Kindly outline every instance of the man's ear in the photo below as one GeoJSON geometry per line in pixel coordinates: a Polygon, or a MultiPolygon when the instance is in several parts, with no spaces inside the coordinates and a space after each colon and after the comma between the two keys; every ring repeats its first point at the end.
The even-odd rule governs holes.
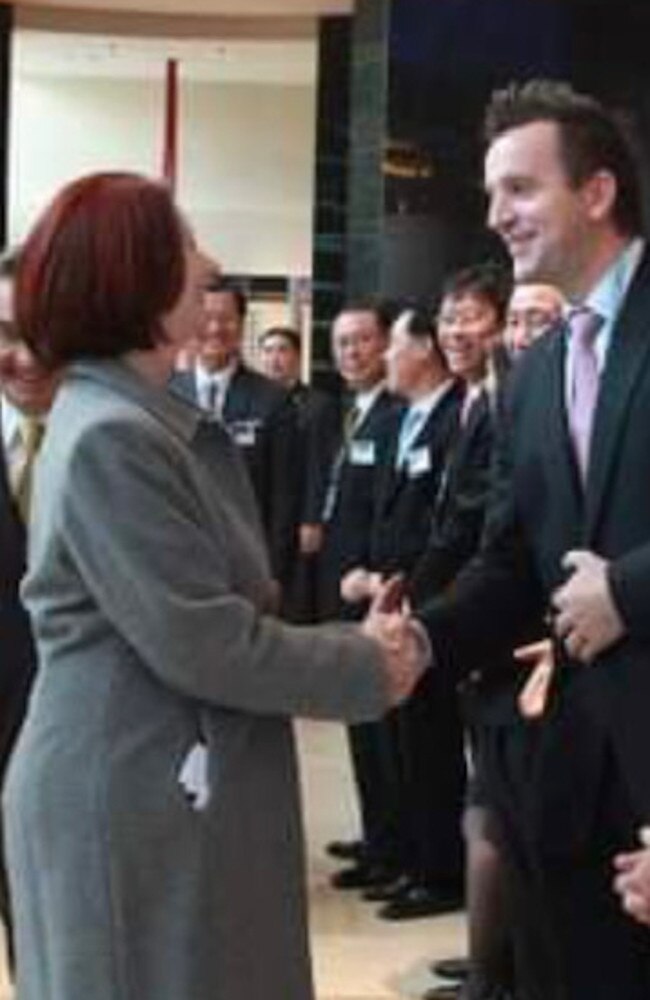
{"type": "Polygon", "coordinates": [[[615,176],[608,170],[603,169],[596,172],[584,182],[581,191],[582,198],[589,218],[595,222],[602,222],[612,215],[617,196],[618,186],[615,176]]]}

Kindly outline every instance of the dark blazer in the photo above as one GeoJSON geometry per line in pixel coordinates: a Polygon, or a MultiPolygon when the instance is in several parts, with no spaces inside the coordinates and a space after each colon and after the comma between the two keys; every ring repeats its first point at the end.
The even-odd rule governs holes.
{"type": "MultiPolygon", "coordinates": [[[[375,481],[378,471],[386,462],[392,428],[396,413],[402,404],[384,389],[378,396],[360,424],[356,428],[343,453],[343,413],[340,420],[336,451],[330,471],[330,480],[337,464],[335,500],[331,516],[325,526],[325,538],[321,564],[321,613],[326,617],[336,617],[346,609],[338,596],[340,579],[348,569],[369,565],[375,481]]],[[[343,399],[343,407],[352,405],[349,399],[343,399]]]]}
{"type": "Polygon", "coordinates": [[[299,512],[300,524],[320,524],[331,465],[339,443],[341,420],[340,402],[338,398],[317,388],[298,382],[288,393],[296,408],[300,451],[300,469],[303,475],[302,499],[299,512]]]}
{"type": "Polygon", "coordinates": [[[374,512],[370,545],[370,568],[387,573],[399,571],[410,572],[418,561],[429,539],[443,472],[457,428],[462,390],[458,384],[449,389],[430,414],[410,448],[411,459],[400,469],[396,468],[400,428],[405,410],[400,411],[394,419],[385,463],[378,470],[375,487],[374,512]]]}
{"type": "Polygon", "coordinates": [[[554,329],[528,350],[513,375],[506,403],[486,530],[480,554],[456,582],[455,593],[426,607],[421,614],[438,652],[464,670],[489,662],[490,653],[513,648],[526,625],[545,611],[554,589],[566,579],[560,562],[568,549],[587,548],[610,560],[610,579],[614,597],[628,630],[624,639],[598,657],[589,669],[569,661],[561,648],[557,651],[560,663],[551,706],[540,728],[533,821],[541,849],[563,851],[581,843],[588,834],[604,770],[615,759],[641,823],[650,820],[650,731],[648,720],[650,686],[650,257],[646,255],[636,274],[616,324],[601,381],[586,488],[581,486],[568,434],[564,400],[565,338],[554,329]]]}
{"type": "Polygon", "coordinates": [[[494,433],[494,413],[488,395],[485,391],[473,403],[464,427],[456,423],[455,436],[448,450],[448,459],[433,507],[429,535],[421,549],[421,554],[414,567],[409,583],[412,594],[418,602],[431,597],[452,583],[458,573],[478,549],[488,500],[494,433]]]}
{"type": "MultiPolygon", "coordinates": [[[[241,363],[231,379],[223,406],[223,421],[244,456],[256,496],[269,547],[272,567],[275,577],[284,584],[289,577],[296,550],[296,526],[298,518],[299,493],[293,484],[298,456],[298,436],[296,411],[287,392],[271,380],[241,363]]],[[[195,375],[191,372],[174,374],[171,385],[174,389],[194,401],[197,397],[195,375]]]]}
{"type": "Polygon", "coordinates": [[[29,619],[19,597],[19,586],[25,570],[26,554],[26,537],[24,528],[10,493],[6,464],[0,442],[0,780],[4,771],[10,751],[25,711],[27,696],[35,668],[36,661],[29,619]]]}

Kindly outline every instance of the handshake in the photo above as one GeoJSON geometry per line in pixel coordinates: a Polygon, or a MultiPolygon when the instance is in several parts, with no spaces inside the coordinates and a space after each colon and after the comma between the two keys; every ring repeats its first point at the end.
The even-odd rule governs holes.
{"type": "Polygon", "coordinates": [[[382,650],[391,706],[399,705],[409,697],[431,660],[431,648],[424,627],[412,616],[410,607],[404,595],[403,576],[397,575],[384,580],[377,574],[371,574],[363,570],[354,570],[341,581],[341,593],[351,604],[370,599],[369,609],[361,625],[361,632],[376,642],[382,650]],[[354,573],[359,581],[364,573],[368,587],[358,589],[354,595],[347,596],[344,591],[345,583],[354,573]]]}

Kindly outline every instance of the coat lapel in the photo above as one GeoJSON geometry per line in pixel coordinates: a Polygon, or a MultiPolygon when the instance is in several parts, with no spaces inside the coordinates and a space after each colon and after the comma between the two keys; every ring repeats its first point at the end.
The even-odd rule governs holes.
{"type": "Polygon", "coordinates": [[[600,388],[594,424],[586,489],[586,538],[593,538],[609,482],[616,466],[617,457],[620,453],[619,445],[635,384],[647,361],[650,350],[650,254],[646,254],[634,280],[630,291],[614,329],[600,388]]]}
{"type": "Polygon", "coordinates": [[[544,455],[551,468],[551,478],[556,494],[562,493],[566,498],[566,509],[572,511],[577,519],[581,516],[583,499],[581,482],[572,444],[569,434],[566,407],[565,378],[566,352],[566,338],[564,325],[560,324],[549,332],[546,344],[546,362],[548,369],[546,377],[540,378],[538,384],[543,392],[540,405],[545,411],[544,455]]]}

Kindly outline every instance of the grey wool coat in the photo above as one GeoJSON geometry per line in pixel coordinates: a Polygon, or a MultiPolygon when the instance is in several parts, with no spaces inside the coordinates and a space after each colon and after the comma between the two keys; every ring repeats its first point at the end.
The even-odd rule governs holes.
{"type": "Polygon", "coordinates": [[[271,581],[252,494],[237,452],[220,426],[206,423],[193,406],[151,386],[121,361],[88,361],[72,366],[53,407],[36,479],[29,572],[23,591],[35,630],[40,665],[28,713],[10,768],[4,796],[5,835],[17,932],[18,1000],[306,1000],[312,996],[306,923],[300,807],[290,715],[357,720],[374,719],[386,709],[386,691],[379,653],[371,642],[346,626],[291,627],[264,613],[271,581]],[[178,782],[185,756],[200,739],[207,744],[210,801],[198,810],[178,782]]]}

